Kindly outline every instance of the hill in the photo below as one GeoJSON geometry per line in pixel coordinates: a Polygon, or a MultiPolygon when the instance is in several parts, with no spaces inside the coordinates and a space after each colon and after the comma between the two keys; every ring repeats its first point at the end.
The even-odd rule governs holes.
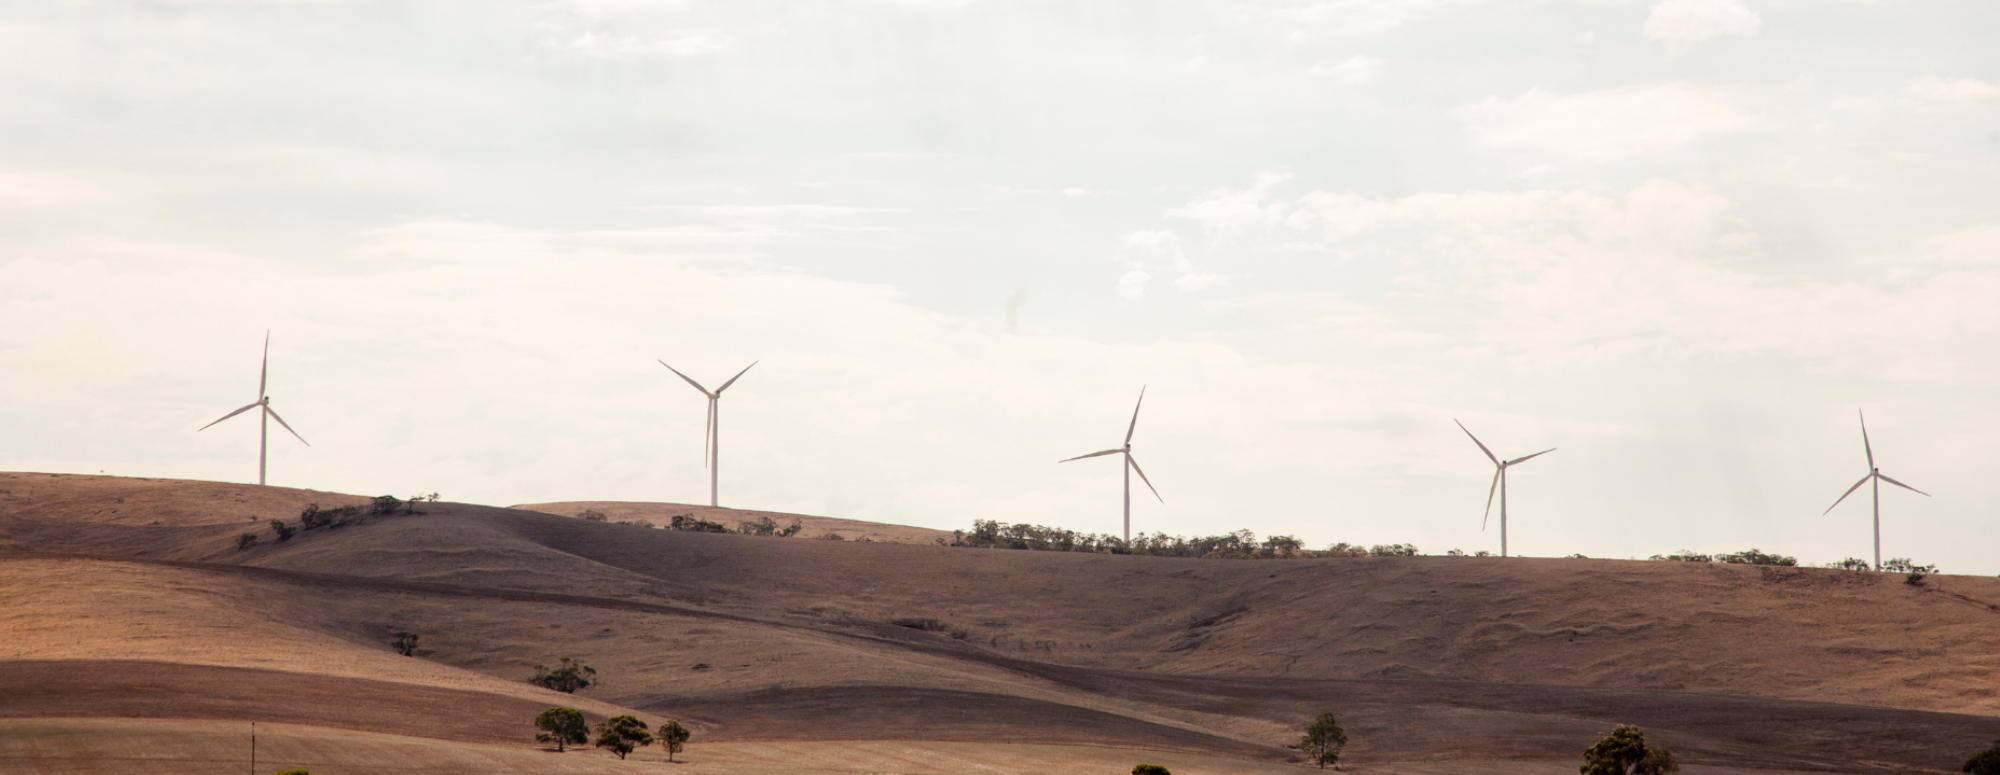
{"type": "Polygon", "coordinates": [[[856,753],[856,768],[884,767],[888,741],[972,768],[1055,744],[1085,760],[1128,749],[1181,756],[1195,772],[1284,766],[1303,721],[1323,709],[1338,712],[1354,741],[1345,760],[1384,772],[1572,771],[1581,749],[1619,723],[1637,723],[1693,766],[1849,772],[1947,771],[2000,735],[1993,684],[2000,580],[1936,575],[1915,586],[1894,575],[1808,569],[1588,560],[1408,557],[1246,561],[965,549],[937,545],[920,529],[819,519],[793,538],[667,531],[614,523],[683,513],[721,523],[794,516],[664,504],[562,503],[507,509],[441,502],[276,541],[267,520],[294,521],[303,505],[363,505],[367,498],[239,484],[0,473],[0,731],[60,718],[82,719],[45,737],[116,721],[170,735],[227,720],[298,725],[301,736],[362,735],[375,746],[430,746],[443,763],[493,748],[532,752],[530,720],[544,706],[570,703],[594,718],[621,712],[682,720],[697,732],[691,755],[715,771],[755,772],[758,746],[820,743],[856,753]],[[573,698],[522,680],[563,655],[594,665],[604,682],[573,698]],[[388,644],[402,630],[421,635],[414,659],[388,644]],[[870,542],[813,540],[817,530],[883,536],[870,542]],[[253,529],[263,538],[239,551],[235,537],[253,529]],[[607,523],[575,518],[586,509],[613,516],[607,523]]]}

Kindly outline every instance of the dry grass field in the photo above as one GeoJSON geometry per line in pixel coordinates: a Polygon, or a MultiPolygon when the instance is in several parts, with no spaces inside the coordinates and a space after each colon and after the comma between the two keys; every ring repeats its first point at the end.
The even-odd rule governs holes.
{"type": "Polygon", "coordinates": [[[1574,773],[1582,749],[1620,722],[1639,724],[1695,771],[1947,772],[1999,736],[2000,579],[1937,575],[1915,586],[1894,574],[1625,561],[1425,557],[1231,561],[966,549],[936,545],[937,531],[802,516],[796,538],[690,533],[614,524],[686,514],[732,526],[766,514],[670,504],[580,502],[497,508],[446,502],[276,541],[267,520],[295,522],[300,507],[366,504],[360,496],[219,483],[19,473],[0,476],[0,772],[198,772],[245,771],[248,721],[269,729],[270,763],[305,764],[316,772],[1127,772],[1135,761],[1166,763],[1177,773],[1301,772],[1290,744],[1312,714],[1335,711],[1353,740],[1343,766],[1372,773],[1574,773]],[[679,764],[648,748],[623,763],[599,751],[547,753],[531,742],[534,713],[555,704],[685,722],[696,734],[679,764]],[[571,697],[523,680],[563,655],[595,666],[602,684],[571,697]],[[421,635],[414,658],[389,648],[399,630],[421,635]],[[259,545],[238,550],[236,536],[258,531],[259,545]],[[575,518],[586,509],[608,514],[610,523],[575,518]]]}

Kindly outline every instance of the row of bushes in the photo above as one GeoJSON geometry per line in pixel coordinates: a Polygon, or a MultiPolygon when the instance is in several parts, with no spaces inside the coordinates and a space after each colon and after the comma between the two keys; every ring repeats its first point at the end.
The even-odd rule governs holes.
{"type": "MultiPolygon", "coordinates": [[[[698,518],[691,515],[677,515],[672,517],[666,529],[678,531],[735,534],[780,537],[791,537],[797,534],[804,528],[799,520],[794,519],[790,525],[782,526],[767,515],[752,521],[739,521],[735,531],[720,523],[698,518]]],[[[594,510],[586,510],[576,515],[582,520],[648,528],[660,527],[650,521],[642,519],[612,521],[607,514],[594,510]]]]}
{"type": "Polygon", "coordinates": [[[1341,542],[1322,551],[1303,549],[1303,542],[1293,536],[1277,535],[1259,541],[1251,530],[1241,530],[1214,536],[1185,537],[1157,532],[1149,536],[1143,533],[1128,540],[1114,535],[1084,533],[1067,529],[1022,523],[1009,525],[992,520],[975,520],[971,531],[955,530],[951,540],[939,542],[958,547],[1144,555],[1175,557],[1233,559],[1287,559],[1317,557],[1414,556],[1420,553],[1415,546],[1406,544],[1378,545],[1366,548],[1341,542]]]}
{"type": "MultiPolygon", "coordinates": [[[[270,520],[270,525],[279,542],[288,541],[300,530],[311,530],[321,528],[338,528],[365,521],[363,506],[354,505],[332,508],[322,508],[316,503],[311,503],[299,513],[299,526],[295,528],[280,520],[270,520]]],[[[417,515],[425,513],[416,509],[418,503],[438,501],[438,493],[418,494],[405,501],[391,495],[375,496],[366,510],[367,515],[417,515]]],[[[239,537],[237,547],[240,551],[256,546],[260,539],[258,533],[243,533],[239,537]]]]}

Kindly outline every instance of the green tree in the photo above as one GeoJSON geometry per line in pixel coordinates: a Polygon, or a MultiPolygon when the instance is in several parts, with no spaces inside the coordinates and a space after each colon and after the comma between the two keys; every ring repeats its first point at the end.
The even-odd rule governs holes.
{"type": "Polygon", "coordinates": [[[691,738],[691,732],[677,720],[670,719],[661,723],[657,731],[657,737],[659,741],[669,754],[669,761],[673,761],[673,755],[684,749],[684,745],[691,738]]]}
{"type": "Polygon", "coordinates": [[[1342,751],[1348,740],[1343,730],[1337,723],[1335,715],[1331,713],[1322,713],[1305,731],[1300,743],[1301,750],[1307,755],[1308,759],[1323,768],[1330,764],[1336,764],[1342,751]]]}
{"type": "Polygon", "coordinates": [[[588,741],[589,728],[585,717],[577,710],[565,707],[551,707],[540,714],[535,720],[535,726],[544,731],[536,735],[536,741],[545,743],[552,742],[558,745],[558,752],[566,751],[566,744],[582,744],[588,741]]]}
{"type": "Polygon", "coordinates": [[[1975,775],[2000,775],[2000,741],[1996,741],[1990,748],[1973,756],[1962,768],[1963,772],[1975,775]]]}
{"type": "Polygon", "coordinates": [[[259,536],[255,533],[244,533],[239,536],[237,544],[238,550],[245,550],[257,544],[259,536]]]}
{"type": "Polygon", "coordinates": [[[535,665],[536,676],[529,680],[533,684],[564,693],[573,693],[598,683],[594,678],[596,671],[580,662],[565,656],[560,658],[561,664],[553,670],[541,665],[535,665]]]}
{"type": "Polygon", "coordinates": [[[637,747],[651,744],[653,740],[644,722],[630,715],[613,716],[597,726],[599,737],[593,742],[596,747],[609,748],[622,760],[637,747]]]}
{"type": "Polygon", "coordinates": [[[419,636],[406,631],[397,633],[397,637],[392,645],[397,652],[405,656],[413,656],[419,636]]]}
{"type": "Polygon", "coordinates": [[[1161,765],[1142,763],[1135,765],[1132,771],[1132,775],[1171,775],[1169,769],[1161,765]]]}
{"type": "Polygon", "coordinates": [[[1667,749],[1646,746],[1641,728],[1629,725],[1620,725],[1609,735],[1584,752],[1584,762],[1580,769],[1581,775],[1662,775],[1680,770],[1678,762],[1667,749]]]}

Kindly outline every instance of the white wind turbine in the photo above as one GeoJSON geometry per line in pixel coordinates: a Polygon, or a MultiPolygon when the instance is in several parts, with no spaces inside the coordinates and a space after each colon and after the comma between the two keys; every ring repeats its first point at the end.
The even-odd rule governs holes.
{"type": "Polygon", "coordinates": [[[1857,410],[1864,439],[1864,450],[1866,454],[1870,472],[1839,498],[1823,515],[1829,512],[1862,485],[1874,481],[1872,492],[1873,497],[1874,567],[1878,570],[1882,568],[1880,525],[1880,495],[1879,484],[1884,481],[1930,498],[1928,494],[1881,474],[1873,459],[1871,446],[1866,432],[1865,417],[1857,410]]]}
{"type": "Polygon", "coordinates": [[[198,432],[254,408],[260,408],[263,420],[260,424],[259,485],[264,485],[266,481],[266,465],[269,419],[276,419],[282,427],[308,446],[311,446],[289,426],[270,406],[270,399],[266,392],[268,365],[269,331],[264,347],[263,361],[260,371],[259,399],[255,402],[233,411],[201,428],[198,432]]]}
{"type": "Polygon", "coordinates": [[[1553,448],[1504,462],[1498,458],[1461,423],[1453,419],[1496,466],[1496,473],[1493,481],[1489,488],[1489,500],[1482,521],[1482,532],[1490,518],[1495,488],[1497,488],[1501,507],[1501,535],[1502,557],[1508,557],[1507,531],[1506,471],[1510,468],[1531,459],[1555,450],[1553,448]]]}
{"type": "Polygon", "coordinates": [[[754,362],[715,390],[710,391],[686,375],[661,361],[661,365],[669,369],[707,397],[708,401],[704,448],[704,463],[711,473],[711,507],[719,507],[717,494],[719,474],[719,399],[722,393],[758,362],[754,362]]]}
{"type": "Polygon", "coordinates": [[[1141,479],[1163,504],[1163,499],[1151,484],[1133,458],[1131,452],[1131,442],[1136,426],[1136,422],[1143,399],[1145,389],[1143,385],[1122,447],[1092,453],[1060,461],[1064,462],[1114,454],[1122,454],[1126,464],[1124,478],[1124,538],[1129,543],[1130,535],[1131,493],[1130,486],[1131,473],[1137,472],[1141,479]]]}

